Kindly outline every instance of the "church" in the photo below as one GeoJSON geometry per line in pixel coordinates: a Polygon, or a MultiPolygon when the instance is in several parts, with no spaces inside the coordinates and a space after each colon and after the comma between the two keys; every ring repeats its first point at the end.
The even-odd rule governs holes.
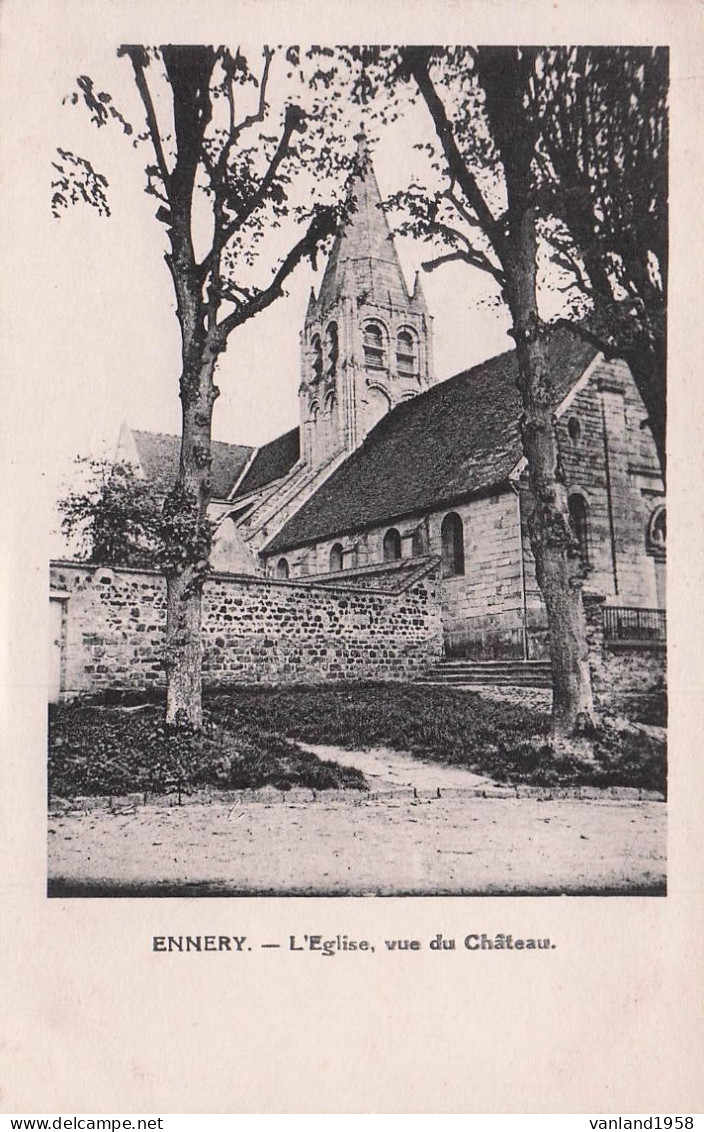
{"type": "MultiPolygon", "coordinates": [[[[526,474],[519,433],[520,406],[515,351],[509,350],[437,383],[433,363],[433,325],[418,275],[410,294],[384,214],[371,161],[351,185],[356,207],[332,248],[317,296],[311,293],[301,337],[300,423],[263,447],[213,443],[211,516],[216,526],[211,564],[218,573],[259,574],[283,581],[313,580],[334,583],[334,574],[362,585],[385,565],[412,558],[438,557],[445,655],[478,659],[540,659],[549,656],[545,610],[536,579],[525,519],[526,474]]],[[[557,435],[574,533],[581,553],[586,589],[601,595],[620,623],[643,621],[665,606],[666,529],[664,487],[643,404],[626,363],[607,359],[567,329],[554,330],[547,344],[553,379],[557,435]]],[[[180,438],[122,428],[116,459],[133,463],[160,495],[171,489],[177,469],[180,438]]]]}

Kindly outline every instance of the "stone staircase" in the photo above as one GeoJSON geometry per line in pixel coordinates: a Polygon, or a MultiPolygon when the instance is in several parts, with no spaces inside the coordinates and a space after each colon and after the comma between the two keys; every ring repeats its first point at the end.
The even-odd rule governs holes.
{"type": "Polygon", "coordinates": [[[512,659],[484,661],[478,661],[466,659],[445,659],[419,677],[417,682],[425,684],[518,686],[525,687],[552,688],[551,666],[549,661],[512,659]]]}

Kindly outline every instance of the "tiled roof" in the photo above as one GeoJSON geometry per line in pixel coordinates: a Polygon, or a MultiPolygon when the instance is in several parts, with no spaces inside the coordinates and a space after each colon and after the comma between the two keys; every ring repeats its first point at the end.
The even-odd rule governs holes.
{"type": "MultiPolygon", "coordinates": [[[[176,436],[132,430],[141,466],[148,481],[152,483],[157,494],[166,494],[174,485],[178,472],[181,438],[176,436]]],[[[226,499],[254,451],[251,447],[214,441],[212,445],[212,494],[215,499],[226,499]]]]}
{"type": "Polygon", "coordinates": [[[287,474],[299,458],[300,450],[299,428],[297,427],[259,448],[253,460],[237,490],[235,498],[239,498],[276,480],[287,474]]]}
{"type": "MultiPolygon", "coordinates": [[[[522,408],[516,384],[517,366],[515,351],[508,351],[434,386],[394,409],[381,420],[359,447],[284,526],[266,547],[266,552],[277,552],[346,532],[360,530],[406,514],[424,513],[459,497],[491,488],[503,482],[522,455],[519,424],[522,408]]],[[[547,354],[554,385],[556,406],[564,398],[595,355],[595,349],[566,330],[558,330],[548,339],[547,354]]]]}

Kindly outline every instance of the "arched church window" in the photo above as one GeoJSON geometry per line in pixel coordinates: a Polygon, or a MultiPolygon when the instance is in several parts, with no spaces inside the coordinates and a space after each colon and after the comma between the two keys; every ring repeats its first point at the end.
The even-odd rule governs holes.
{"type": "Polygon", "coordinates": [[[383,541],[383,559],[385,562],[390,561],[395,561],[401,559],[401,539],[398,529],[392,528],[385,533],[383,541]]]}
{"type": "Polygon", "coordinates": [[[276,578],[280,580],[288,580],[290,572],[289,568],[289,564],[286,558],[284,556],[278,560],[276,567],[276,578]]]}
{"type": "Polygon", "coordinates": [[[651,514],[646,533],[646,550],[653,560],[655,576],[655,585],[657,607],[664,609],[666,605],[666,511],[665,505],[659,505],[651,514]]]}
{"type": "Polygon", "coordinates": [[[396,350],[397,368],[399,375],[408,376],[416,376],[418,372],[418,352],[416,336],[408,329],[404,328],[397,333],[396,350]]]}
{"type": "Polygon", "coordinates": [[[364,326],[363,339],[365,367],[377,370],[387,368],[386,332],[379,322],[367,322],[364,326]]]}
{"type": "Polygon", "coordinates": [[[319,416],[320,408],[318,401],[314,400],[311,404],[310,409],[310,418],[312,423],[315,424],[319,416]]]}
{"type": "Polygon", "coordinates": [[[323,373],[323,355],[321,337],[317,334],[311,339],[312,367],[312,378],[314,382],[318,382],[322,379],[323,373]]]}
{"type": "Polygon", "coordinates": [[[327,377],[334,378],[337,372],[338,361],[339,357],[339,340],[337,323],[331,322],[328,326],[326,331],[327,377]]]}
{"type": "Polygon", "coordinates": [[[589,564],[589,532],[588,505],[582,494],[574,493],[569,496],[568,505],[571,527],[579,546],[579,551],[583,566],[587,568],[589,564]]]}
{"type": "Polygon", "coordinates": [[[463,522],[460,516],[454,512],[450,512],[444,518],[441,525],[441,572],[443,578],[465,574],[463,522]]]}
{"type": "Polygon", "coordinates": [[[651,515],[648,525],[646,537],[646,549],[651,554],[664,558],[666,554],[666,508],[663,504],[655,509],[651,515]]]}
{"type": "Polygon", "coordinates": [[[342,570],[343,566],[343,548],[341,543],[335,543],[330,551],[329,566],[330,572],[337,572],[342,570]]]}

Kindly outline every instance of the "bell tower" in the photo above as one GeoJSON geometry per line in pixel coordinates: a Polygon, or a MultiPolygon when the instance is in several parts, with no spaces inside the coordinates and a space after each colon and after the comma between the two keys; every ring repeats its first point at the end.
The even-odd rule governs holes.
{"type": "Polygon", "coordinates": [[[317,298],[311,290],[302,336],[302,379],[299,392],[302,457],[312,467],[320,466],[340,453],[353,451],[390,408],[426,389],[434,381],[432,357],[432,324],[418,275],[409,294],[381,203],[381,198],[364,134],[358,135],[358,170],[352,177],[348,193],[349,218],[335,238],[317,298]]]}

